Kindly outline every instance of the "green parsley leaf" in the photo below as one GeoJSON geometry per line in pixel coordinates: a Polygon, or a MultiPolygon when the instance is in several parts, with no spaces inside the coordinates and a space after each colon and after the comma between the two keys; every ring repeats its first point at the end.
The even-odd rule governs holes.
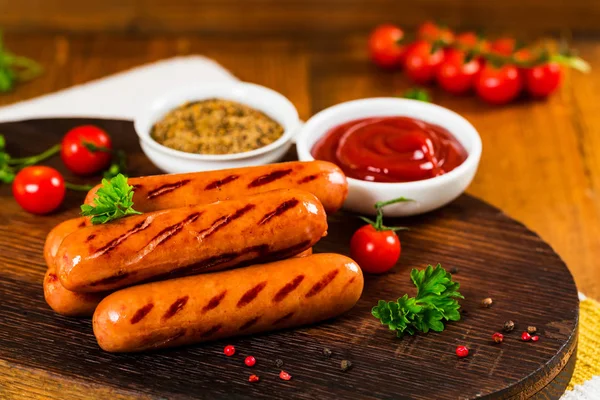
{"type": "Polygon", "coordinates": [[[401,96],[408,99],[410,99],[417,100],[425,102],[431,102],[431,98],[428,91],[424,89],[420,88],[411,88],[413,89],[409,89],[401,96]]]}
{"type": "Polygon", "coordinates": [[[119,174],[110,180],[102,179],[102,186],[97,192],[93,206],[86,204],[81,206],[81,216],[92,216],[91,220],[92,224],[101,224],[121,218],[129,215],[142,214],[133,209],[133,187],[128,185],[126,176],[119,174]]]}
{"type": "Polygon", "coordinates": [[[372,315],[391,330],[396,331],[398,338],[406,334],[412,335],[417,332],[426,333],[430,331],[440,332],[444,330],[444,321],[460,321],[460,306],[457,299],[465,298],[458,291],[460,284],[452,280],[452,275],[446,271],[438,264],[435,268],[430,265],[423,270],[412,269],[410,276],[417,289],[416,297],[409,298],[407,294],[395,301],[387,302],[381,299],[372,310],[372,315]]]}

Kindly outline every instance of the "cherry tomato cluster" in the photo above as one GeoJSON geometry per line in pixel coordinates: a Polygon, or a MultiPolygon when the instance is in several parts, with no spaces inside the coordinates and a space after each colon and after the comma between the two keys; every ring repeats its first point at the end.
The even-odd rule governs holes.
{"type": "MultiPolygon", "coordinates": [[[[20,166],[16,164],[18,171],[12,180],[12,191],[17,203],[26,211],[36,214],[47,214],[57,209],[65,198],[66,189],[81,190],[90,190],[88,185],[76,185],[66,182],[60,172],[53,168],[41,165],[30,165],[41,161],[40,157],[34,156],[20,160],[25,160],[20,166]]],[[[60,151],[61,158],[66,167],[75,174],[84,176],[97,173],[107,168],[111,162],[112,154],[112,145],[110,137],[104,130],[92,125],[75,127],[64,136],[60,146],[53,146],[56,152],[60,151]]]]}
{"type": "Polygon", "coordinates": [[[507,37],[498,39],[491,42],[473,32],[455,33],[446,27],[428,21],[422,24],[416,32],[416,40],[408,42],[404,30],[397,26],[389,24],[379,26],[371,33],[368,44],[370,54],[374,63],[383,68],[390,69],[404,68],[406,74],[414,83],[427,84],[436,81],[440,87],[452,94],[460,95],[473,91],[482,99],[493,104],[505,104],[517,98],[524,90],[532,97],[541,98],[548,96],[556,91],[561,83],[563,75],[563,64],[583,70],[588,68],[584,61],[575,57],[560,55],[550,55],[546,50],[523,47],[513,38],[507,37]]]}

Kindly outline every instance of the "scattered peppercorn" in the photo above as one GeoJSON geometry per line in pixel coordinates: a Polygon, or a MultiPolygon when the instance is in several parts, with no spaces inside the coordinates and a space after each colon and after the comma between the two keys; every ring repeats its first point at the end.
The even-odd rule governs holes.
{"type": "Polygon", "coordinates": [[[537,332],[537,328],[534,326],[528,326],[527,328],[527,332],[532,335],[536,333],[537,332]]]}
{"type": "Polygon", "coordinates": [[[530,341],[532,339],[531,335],[527,332],[526,331],[522,333],[521,338],[524,341],[530,341]]]}
{"type": "Polygon", "coordinates": [[[279,377],[283,380],[289,381],[292,377],[290,374],[282,370],[279,375],[279,377]]]}
{"type": "Polygon", "coordinates": [[[531,337],[531,339],[534,343],[535,342],[539,341],[540,337],[536,335],[536,336],[531,337]]]}
{"type": "Polygon", "coordinates": [[[453,267],[450,269],[450,273],[453,274],[458,274],[459,270],[457,267],[453,267]]]}
{"type": "Polygon", "coordinates": [[[324,348],[323,351],[323,353],[326,358],[330,358],[332,354],[332,351],[328,348],[324,348]]]}
{"type": "Polygon", "coordinates": [[[503,334],[497,332],[492,335],[493,342],[494,341],[496,343],[502,343],[504,338],[503,334]]]}
{"type": "Polygon", "coordinates": [[[456,355],[461,358],[467,357],[469,353],[469,351],[467,347],[462,345],[456,347],[456,355]]]}
{"type": "Polygon", "coordinates": [[[250,381],[248,382],[257,382],[261,379],[258,376],[253,374],[254,375],[250,375],[248,380],[250,381]]]}
{"type": "Polygon", "coordinates": [[[487,308],[491,307],[492,303],[493,305],[493,301],[490,297],[483,299],[481,302],[482,307],[487,308]]]}
{"type": "Polygon", "coordinates": [[[342,371],[348,371],[352,366],[353,365],[351,361],[347,360],[342,360],[340,366],[342,371]]]}
{"type": "Polygon", "coordinates": [[[235,347],[232,345],[227,345],[224,349],[224,354],[229,357],[234,355],[235,353],[235,347]]]}
{"type": "Polygon", "coordinates": [[[277,359],[275,360],[276,366],[280,368],[282,365],[283,367],[284,362],[280,359],[277,359]]]}
{"type": "Polygon", "coordinates": [[[255,365],[256,361],[255,357],[251,356],[247,356],[244,361],[245,364],[249,367],[251,367],[255,365]]]}
{"type": "Polygon", "coordinates": [[[514,330],[515,324],[512,320],[509,320],[504,323],[504,325],[503,330],[506,332],[510,332],[514,330]]]}

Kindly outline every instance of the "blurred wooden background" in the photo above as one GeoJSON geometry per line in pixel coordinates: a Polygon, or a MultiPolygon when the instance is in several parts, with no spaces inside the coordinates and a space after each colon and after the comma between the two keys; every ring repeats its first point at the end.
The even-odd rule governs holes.
{"type": "Polygon", "coordinates": [[[0,24],[6,31],[45,31],[87,32],[196,33],[218,35],[306,36],[328,34],[346,34],[350,32],[367,32],[375,25],[384,21],[395,22],[407,27],[414,27],[425,19],[436,19],[458,28],[476,28],[484,26],[488,29],[545,33],[569,30],[576,32],[600,32],[600,1],[594,0],[368,0],[110,0],[95,1],[77,0],[0,0],[0,24]]]}
{"type": "Polygon", "coordinates": [[[484,150],[480,169],[469,191],[501,209],[540,234],[567,262],[581,291],[600,299],[600,157],[600,1],[562,0],[248,0],[161,1],[157,0],[0,0],[0,27],[5,30],[7,47],[20,54],[39,60],[45,69],[44,75],[33,81],[19,86],[11,93],[0,95],[0,105],[9,104],[93,80],[146,63],[178,55],[201,54],[214,59],[241,79],[268,86],[286,95],[296,106],[303,119],[336,103],[363,97],[398,95],[413,85],[402,73],[381,71],[369,62],[366,47],[367,34],[377,24],[389,21],[399,23],[409,31],[426,19],[439,19],[455,30],[474,28],[499,33],[545,38],[567,33],[573,33],[572,45],[593,67],[589,75],[568,71],[562,90],[546,101],[523,100],[503,107],[488,106],[473,96],[454,97],[432,87],[434,102],[460,113],[472,122],[482,135],[484,150]]]}

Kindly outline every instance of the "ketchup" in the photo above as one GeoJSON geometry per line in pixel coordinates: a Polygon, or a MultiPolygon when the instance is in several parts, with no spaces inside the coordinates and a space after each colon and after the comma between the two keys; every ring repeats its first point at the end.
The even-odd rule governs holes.
{"type": "Polygon", "coordinates": [[[325,134],[312,148],[312,154],[315,159],[329,161],[338,165],[348,177],[367,181],[384,182],[407,182],[428,179],[449,172],[464,162],[468,155],[465,149],[452,134],[442,127],[419,120],[406,117],[373,117],[350,121],[335,127],[325,134]]]}

